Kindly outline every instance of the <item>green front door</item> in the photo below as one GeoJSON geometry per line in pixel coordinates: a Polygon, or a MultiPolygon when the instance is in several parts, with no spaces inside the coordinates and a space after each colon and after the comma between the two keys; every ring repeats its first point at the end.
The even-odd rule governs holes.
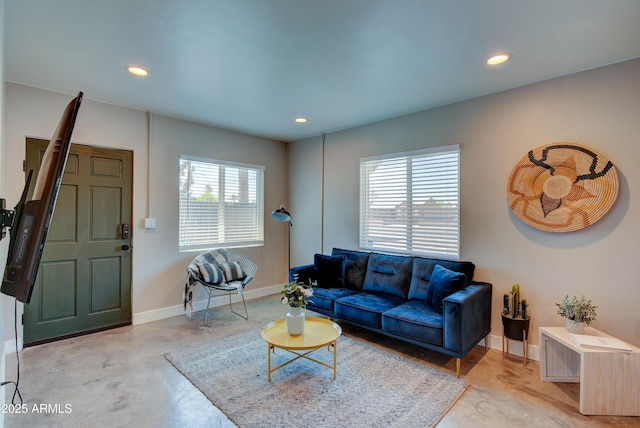
{"type": "MultiPolygon", "coordinates": [[[[24,341],[25,345],[131,323],[131,251],[132,185],[132,152],[72,144],[30,304],[24,307],[24,341]],[[129,236],[122,231],[129,228],[129,236]]],[[[34,178],[48,142],[43,140],[27,138],[26,170],[34,169],[34,178]]]]}

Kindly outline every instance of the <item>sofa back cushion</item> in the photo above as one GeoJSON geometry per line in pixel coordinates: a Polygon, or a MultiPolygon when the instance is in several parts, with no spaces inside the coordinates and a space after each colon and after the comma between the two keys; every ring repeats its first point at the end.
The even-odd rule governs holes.
{"type": "Polygon", "coordinates": [[[332,251],[332,256],[343,256],[346,258],[345,271],[345,285],[347,289],[362,290],[365,278],[369,257],[369,252],[363,252],[334,248],[332,251]]]}
{"type": "Polygon", "coordinates": [[[324,288],[345,288],[345,266],[346,258],[343,256],[331,256],[320,254],[314,254],[314,276],[318,286],[324,288]]]}
{"type": "Polygon", "coordinates": [[[435,266],[439,265],[456,272],[460,272],[465,274],[465,278],[464,287],[470,284],[474,274],[475,266],[473,263],[464,261],[457,261],[443,260],[419,257],[415,257],[413,261],[413,265],[411,283],[408,296],[409,300],[415,300],[426,301],[430,279],[435,266]]]}
{"type": "Polygon", "coordinates": [[[426,303],[432,307],[437,312],[442,314],[443,308],[443,299],[456,292],[464,288],[465,280],[465,274],[445,268],[440,265],[436,265],[431,276],[430,282],[427,295],[426,303]]]}
{"type": "Polygon", "coordinates": [[[411,273],[413,262],[413,257],[405,256],[397,256],[374,253],[370,253],[363,289],[365,291],[387,294],[401,297],[406,299],[408,294],[411,277],[411,273]]]}

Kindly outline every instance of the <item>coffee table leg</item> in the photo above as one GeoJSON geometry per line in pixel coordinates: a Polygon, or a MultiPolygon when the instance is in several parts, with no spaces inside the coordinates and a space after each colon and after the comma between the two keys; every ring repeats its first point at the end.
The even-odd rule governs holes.
{"type": "Polygon", "coordinates": [[[337,369],[337,340],[333,342],[334,352],[334,361],[333,363],[334,375],[333,379],[335,380],[336,379],[337,369]]]}
{"type": "Polygon", "coordinates": [[[271,382],[271,351],[272,345],[268,343],[267,342],[268,348],[268,382],[271,382]]]}

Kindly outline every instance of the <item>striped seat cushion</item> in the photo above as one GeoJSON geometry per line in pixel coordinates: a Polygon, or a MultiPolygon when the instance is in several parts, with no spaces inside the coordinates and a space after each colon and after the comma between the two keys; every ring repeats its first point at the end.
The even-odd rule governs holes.
{"type": "Polygon", "coordinates": [[[221,267],[223,271],[226,282],[228,282],[245,279],[246,275],[238,262],[229,262],[227,263],[221,263],[221,267]]]}
{"type": "Polygon", "coordinates": [[[225,281],[225,276],[222,270],[217,265],[210,263],[203,262],[201,263],[197,263],[197,266],[204,281],[211,284],[219,284],[225,281]]]}

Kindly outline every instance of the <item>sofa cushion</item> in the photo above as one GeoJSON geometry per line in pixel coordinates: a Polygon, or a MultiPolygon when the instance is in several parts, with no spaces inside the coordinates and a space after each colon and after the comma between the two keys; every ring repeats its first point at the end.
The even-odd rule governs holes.
{"type": "Polygon", "coordinates": [[[465,280],[465,275],[462,273],[453,271],[440,265],[436,265],[433,270],[430,280],[427,295],[426,303],[434,308],[438,313],[442,314],[443,303],[442,302],[444,298],[464,288],[465,280]]]}
{"type": "Polygon", "coordinates": [[[332,250],[332,256],[343,256],[346,258],[345,273],[345,284],[347,288],[358,290],[362,290],[365,278],[369,257],[369,253],[365,252],[355,251],[336,248],[332,250]]]}
{"type": "Polygon", "coordinates": [[[429,283],[434,267],[438,265],[457,272],[461,272],[465,274],[465,282],[464,287],[468,286],[472,279],[475,268],[473,263],[465,261],[457,261],[433,259],[418,257],[414,257],[411,282],[408,295],[408,299],[413,299],[423,301],[427,300],[427,295],[429,283]]]}
{"type": "Polygon", "coordinates": [[[334,313],[334,300],[357,293],[357,291],[344,288],[327,288],[313,287],[314,294],[313,296],[307,305],[307,309],[312,310],[316,308],[324,312],[332,314],[334,313]]]}
{"type": "Polygon", "coordinates": [[[443,316],[430,306],[423,302],[413,300],[404,303],[387,311],[382,314],[382,328],[386,331],[413,339],[439,346],[443,346],[443,316]]]}
{"type": "Polygon", "coordinates": [[[360,292],[349,296],[341,298],[335,301],[334,307],[334,311],[337,316],[346,320],[377,329],[381,329],[382,324],[381,319],[382,313],[402,303],[403,299],[400,297],[390,295],[376,294],[365,292],[360,292]]]}
{"type": "Polygon", "coordinates": [[[345,288],[345,281],[344,277],[345,273],[345,260],[347,259],[343,256],[329,256],[321,254],[314,254],[314,264],[315,276],[319,287],[326,288],[345,288]]]}
{"type": "Polygon", "coordinates": [[[366,291],[396,296],[406,299],[408,294],[411,276],[411,272],[413,263],[413,257],[387,255],[383,254],[371,253],[369,259],[363,290],[366,291]]]}

